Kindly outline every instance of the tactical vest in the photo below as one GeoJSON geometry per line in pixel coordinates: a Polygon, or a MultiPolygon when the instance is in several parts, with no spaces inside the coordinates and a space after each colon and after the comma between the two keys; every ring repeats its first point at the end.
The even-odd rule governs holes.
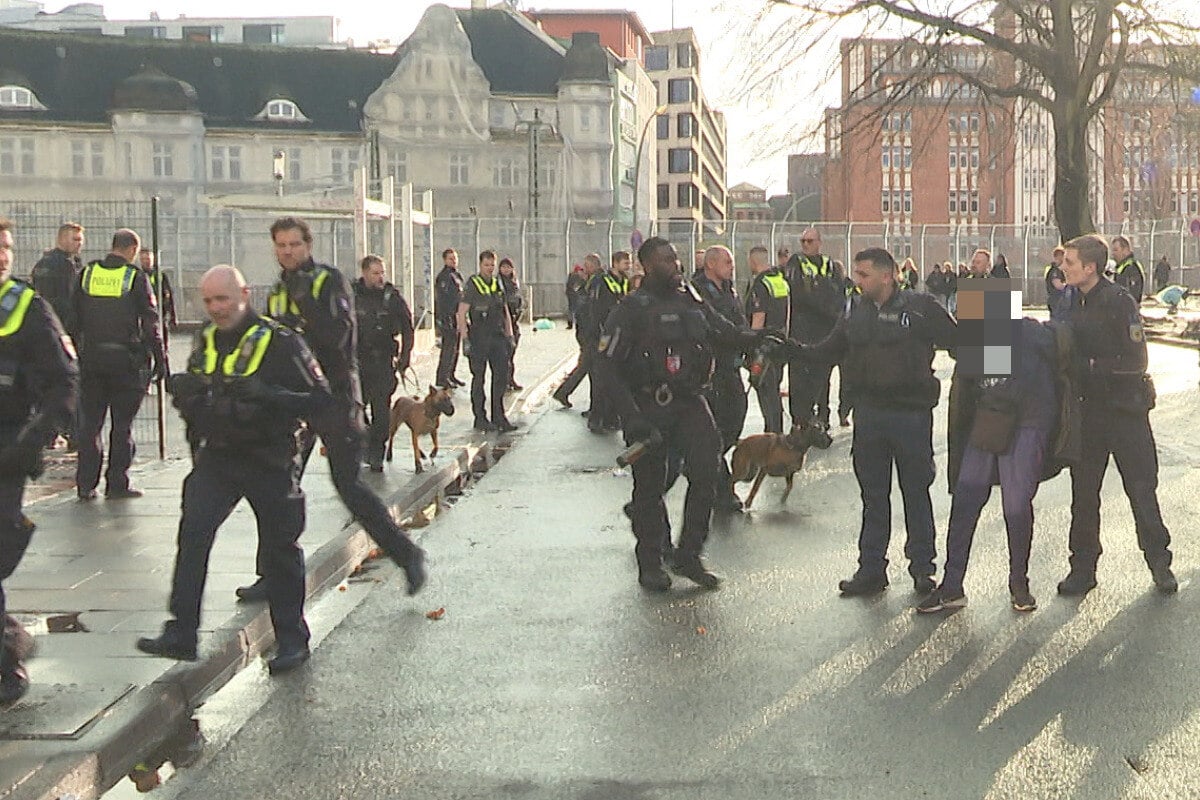
{"type": "Polygon", "coordinates": [[[827,256],[821,256],[821,264],[815,264],[806,257],[802,256],[799,259],[799,265],[803,276],[808,278],[827,277],[832,276],[831,262],[827,256]]]}
{"type": "Polygon", "coordinates": [[[482,299],[471,304],[470,312],[471,320],[469,333],[482,334],[489,331],[503,335],[505,329],[503,313],[506,307],[501,283],[498,277],[494,276],[489,280],[477,274],[471,277],[471,282],[482,299]]]}
{"type": "Polygon", "coordinates": [[[0,337],[7,337],[21,330],[28,309],[35,294],[35,290],[23,282],[10,278],[0,286],[0,337]]]}
{"type": "Polygon", "coordinates": [[[629,282],[628,278],[617,279],[611,275],[606,273],[603,277],[606,284],[611,293],[618,297],[622,297],[628,294],[629,286],[629,282]]]}
{"type": "MultiPolygon", "coordinates": [[[[287,294],[286,285],[282,281],[277,282],[268,299],[268,316],[280,321],[289,316],[302,323],[304,320],[299,308],[287,294]]],[[[311,288],[311,295],[314,300],[318,299],[321,291],[329,275],[329,270],[319,266],[315,269],[315,273],[311,288]]]]}
{"type": "Polygon", "coordinates": [[[91,297],[106,298],[119,298],[125,296],[131,291],[137,272],[136,268],[129,266],[111,268],[105,267],[98,261],[89,265],[84,271],[81,282],[83,291],[91,297]]]}
{"type": "Polygon", "coordinates": [[[762,274],[761,281],[767,288],[770,295],[773,299],[787,298],[790,294],[790,288],[784,276],[776,270],[770,270],[762,274]]]}
{"type": "Polygon", "coordinates": [[[205,343],[204,358],[202,369],[203,374],[210,375],[217,373],[219,364],[221,375],[225,377],[247,377],[258,371],[272,338],[272,329],[264,324],[251,325],[242,336],[234,350],[221,359],[215,342],[216,326],[211,324],[205,328],[203,335],[205,343]]]}

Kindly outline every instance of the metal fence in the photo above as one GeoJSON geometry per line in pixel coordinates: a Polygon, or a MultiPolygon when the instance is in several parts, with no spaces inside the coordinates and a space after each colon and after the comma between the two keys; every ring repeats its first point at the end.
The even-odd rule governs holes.
{"type": "MultiPolygon", "coordinates": [[[[1037,226],[912,226],[908,229],[881,223],[811,223],[733,222],[718,224],[663,219],[644,234],[664,236],[676,245],[685,268],[689,270],[701,248],[721,243],[734,251],[740,283],[748,279],[747,255],[751,246],[764,245],[773,253],[782,245],[797,252],[802,231],[814,226],[822,235],[824,253],[844,262],[858,250],[883,245],[900,259],[911,256],[924,276],[935,262],[966,262],[979,246],[1005,257],[1029,304],[1044,302],[1043,270],[1060,238],[1056,228],[1037,226]]],[[[607,261],[613,251],[632,249],[630,226],[606,220],[435,218],[430,229],[415,229],[414,264],[391,264],[395,284],[407,288],[411,278],[410,304],[416,316],[428,320],[433,282],[443,248],[454,248],[460,252],[460,268],[470,274],[478,252],[489,248],[516,261],[532,314],[556,316],[566,312],[564,281],[571,267],[593,251],[607,261]]],[[[220,211],[180,214],[160,211],[159,228],[163,268],[173,277],[179,321],[199,322],[204,314],[196,290],[199,277],[211,264],[234,263],[244,272],[259,300],[278,273],[267,228],[278,215],[272,212],[220,211]]],[[[69,218],[88,227],[85,257],[98,257],[105,252],[112,229],[128,226],[148,236],[151,204],[147,202],[15,203],[0,209],[16,221],[17,274],[25,274],[44,249],[52,245],[58,225],[69,218]]],[[[1189,233],[1185,220],[1104,226],[1102,234],[1128,234],[1147,271],[1164,254],[1172,265],[1172,281],[1200,287],[1200,240],[1189,233]]],[[[314,258],[342,266],[353,278],[356,249],[354,222],[350,217],[308,217],[314,233],[314,258]]],[[[369,223],[366,250],[387,253],[386,224],[369,223]]],[[[405,252],[399,240],[395,252],[405,252]]]]}

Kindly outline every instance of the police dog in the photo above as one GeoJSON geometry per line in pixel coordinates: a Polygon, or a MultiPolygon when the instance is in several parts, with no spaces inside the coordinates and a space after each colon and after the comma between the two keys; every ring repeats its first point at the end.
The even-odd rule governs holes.
{"type": "Polygon", "coordinates": [[[417,396],[402,396],[395,401],[390,413],[390,425],[386,458],[388,462],[392,462],[394,437],[402,424],[406,424],[410,429],[414,455],[415,471],[419,473],[423,472],[422,459],[426,456],[419,446],[418,439],[420,435],[427,434],[431,437],[433,446],[428,456],[431,461],[439,452],[438,433],[441,415],[452,416],[455,411],[450,391],[430,386],[428,393],[423,400],[417,396]]]}
{"type": "Polygon", "coordinates": [[[792,489],[794,474],[803,467],[806,454],[810,447],[826,449],[832,445],[832,439],[822,426],[812,420],[794,426],[788,434],[768,433],[749,436],[741,440],[734,450],[731,469],[732,481],[731,490],[735,490],[737,482],[755,481],[743,506],[748,510],[766,476],[785,477],[786,488],[781,499],[781,504],[785,503],[792,489]]]}

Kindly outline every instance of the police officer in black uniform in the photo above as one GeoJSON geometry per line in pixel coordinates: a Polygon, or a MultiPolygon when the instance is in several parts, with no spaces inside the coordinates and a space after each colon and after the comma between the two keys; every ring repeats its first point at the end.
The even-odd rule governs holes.
{"type": "Polygon", "coordinates": [[[1171,568],[1170,536],[1162,518],[1156,492],[1158,480],[1158,459],[1147,412],[1155,405],[1154,388],[1147,373],[1147,348],[1137,303],[1127,291],[1102,276],[1109,251],[1103,239],[1091,233],[1068,242],[1062,266],[1067,283],[1080,291],[1081,300],[1072,310],[1068,321],[1073,329],[1078,368],[1082,376],[1082,452],[1079,462],[1072,466],[1072,515],[1070,531],[1070,573],[1058,586],[1059,594],[1080,596],[1096,586],[1096,566],[1102,550],[1100,540],[1100,492],[1110,455],[1115,459],[1133,514],[1138,542],[1157,588],[1164,593],[1174,593],[1179,588],[1171,568]]]}
{"type": "Polygon", "coordinates": [[[161,315],[164,325],[164,346],[169,345],[169,338],[165,332],[177,330],[177,315],[174,295],[169,276],[157,265],[154,251],[148,248],[142,247],[139,254],[139,264],[148,277],[152,291],[158,300],[159,285],[161,281],[161,315]]]}
{"type": "Polygon", "coordinates": [[[243,497],[249,502],[258,523],[259,551],[278,651],[268,664],[271,675],[289,671],[309,659],[309,629],[304,619],[305,565],[298,539],[305,525],[305,499],[299,485],[297,437],[301,416],[317,416],[334,402],[322,371],[301,337],[274,321],[259,317],[249,306],[249,291],[240,272],[229,266],[216,266],[201,279],[201,293],[211,321],[198,336],[185,373],[172,377],[170,389],[191,433],[200,441],[192,470],[183,483],[182,511],[169,607],[172,616],[160,636],[139,638],[137,648],[146,653],[183,660],[195,660],[203,594],[209,557],[217,531],[243,497]]]}
{"type": "Polygon", "coordinates": [[[496,275],[496,256],[492,250],[484,250],[479,256],[479,272],[467,281],[458,311],[457,329],[465,332],[464,352],[468,357],[472,375],[471,394],[475,430],[509,432],[516,428],[507,418],[504,406],[504,395],[509,382],[508,368],[511,352],[515,345],[512,328],[512,320],[505,301],[503,286],[496,275]],[[489,368],[491,372],[490,399],[490,420],[488,399],[485,391],[485,380],[489,368]]]}
{"type": "MultiPolygon", "coordinates": [[[[610,271],[597,273],[589,281],[587,288],[587,311],[581,323],[585,328],[586,340],[597,345],[604,334],[606,322],[611,312],[629,293],[629,275],[631,268],[631,257],[627,251],[615,251],[612,256],[610,271]]],[[[607,390],[604,376],[593,373],[589,377],[590,393],[590,402],[587,427],[593,433],[620,430],[620,421],[607,390]]]]}
{"type": "Polygon", "coordinates": [[[451,389],[464,386],[464,382],[455,376],[459,354],[459,346],[463,332],[457,329],[457,311],[463,297],[464,280],[458,269],[458,253],[453,249],[447,249],[442,252],[443,267],[435,279],[435,321],[439,339],[440,350],[435,382],[441,388],[451,389]]]}
{"type": "MultiPolygon", "coordinates": [[[[715,363],[713,376],[705,394],[721,438],[721,442],[714,510],[726,512],[740,511],[743,504],[733,491],[730,470],[725,456],[740,440],[748,408],[747,391],[742,380],[741,371],[744,355],[740,342],[736,344],[718,344],[714,346],[715,363]]],[[[733,284],[734,263],[732,253],[725,247],[718,245],[706,249],[703,258],[703,271],[691,281],[699,295],[719,314],[738,330],[749,330],[742,303],[733,284]]]]}
{"type": "Polygon", "coordinates": [[[511,317],[513,336],[513,345],[509,360],[509,380],[508,389],[519,392],[523,387],[515,381],[515,353],[521,339],[520,320],[524,306],[524,299],[515,270],[515,266],[510,258],[505,257],[501,259],[498,266],[500,279],[504,290],[506,306],[511,317]]]}
{"type": "Polygon", "coordinates": [[[80,289],[75,294],[75,314],[79,330],[77,341],[81,371],[80,422],[76,484],[79,500],[93,501],[100,478],[103,455],[100,432],[111,409],[108,465],[105,474],[107,499],[139,498],[142,493],[129,485],[128,471],[135,453],[131,426],[145,396],[148,384],[165,376],[168,364],[160,330],[157,303],[146,274],[132,263],[140,251],[140,239],[134,231],[122,228],[114,233],[111,253],[102,260],[88,265],[82,273],[80,289]]]}
{"type": "MultiPolygon", "coordinates": [[[[565,408],[572,408],[570,397],[585,377],[591,377],[598,339],[592,338],[592,327],[589,323],[589,289],[594,278],[604,273],[599,255],[594,253],[585,256],[583,274],[577,302],[574,313],[575,326],[575,336],[580,352],[578,360],[575,366],[551,396],[565,408]]],[[[591,415],[589,410],[585,415],[591,415]]]]}
{"type": "Polygon", "coordinates": [[[1116,263],[1114,268],[1112,281],[1125,289],[1139,306],[1145,294],[1145,269],[1134,256],[1130,239],[1123,235],[1118,235],[1111,240],[1112,257],[1116,263]]]}
{"type": "Polygon", "coordinates": [[[27,692],[29,681],[23,662],[29,648],[28,637],[17,621],[7,615],[3,582],[15,571],[29,544],[34,527],[21,510],[26,479],[42,474],[42,450],[45,439],[68,425],[73,414],[79,381],[74,348],[49,304],[29,285],[10,276],[13,262],[13,231],[11,222],[0,217],[0,620],[4,627],[0,658],[0,707],[17,701],[27,692]]]}
{"type": "Polygon", "coordinates": [[[367,451],[367,461],[372,472],[382,472],[384,452],[389,431],[391,399],[399,383],[398,378],[409,368],[415,335],[411,310],[403,297],[393,284],[386,281],[384,261],[379,255],[366,255],[360,263],[361,276],[354,284],[355,304],[358,333],[358,356],[364,402],[370,418],[367,451]]]}
{"type": "MultiPolygon", "coordinates": [[[[364,483],[361,477],[364,431],[361,390],[356,348],[356,323],[351,286],[343,274],[332,266],[315,263],[312,257],[312,233],[307,223],[294,217],[277,218],[270,230],[281,275],[269,298],[269,316],[304,336],[329,383],[334,402],[327,412],[308,420],[312,431],[320,435],[326,451],[332,482],[343,504],[377,544],[406,574],[408,594],[413,595],[424,585],[426,577],[424,554],[395,522],[384,504],[364,483]]],[[[267,589],[261,577],[257,583],[237,589],[238,598],[249,601],[265,598],[267,589]]],[[[302,455],[305,462],[315,442],[311,435],[306,438],[302,455]]],[[[259,575],[264,575],[261,548],[258,561],[259,575]]]]}
{"type": "Polygon", "coordinates": [[[820,359],[828,363],[840,363],[855,414],[854,436],[851,452],[863,506],[859,545],[859,566],[853,577],[838,584],[843,596],[878,594],[887,587],[887,553],[891,530],[891,496],[893,463],[897,474],[904,503],[907,538],[905,549],[915,590],[924,596],[934,590],[935,527],[929,490],[935,476],[932,439],[933,409],[939,401],[940,387],[932,369],[935,347],[950,349],[956,346],[956,322],[931,295],[900,290],[896,283],[896,262],[888,251],[873,247],[854,255],[854,278],[863,293],[853,298],[828,337],[818,344],[804,346],[804,359],[820,359]]]}
{"type": "MultiPolygon", "coordinates": [[[[801,236],[801,253],[792,256],[785,270],[790,289],[791,308],[790,331],[791,338],[802,343],[818,343],[830,333],[841,312],[844,300],[839,264],[821,253],[822,242],[820,232],[808,228],[801,236]]],[[[829,396],[832,364],[804,363],[797,361],[789,367],[789,410],[793,425],[815,419],[827,428],[830,420],[829,396]]]]}
{"type": "MultiPolygon", "coordinates": [[[[757,246],[750,250],[749,261],[753,277],[747,293],[746,312],[752,330],[765,330],[786,335],[790,320],[790,287],[781,268],[770,263],[770,255],[767,247],[757,246]]],[[[761,373],[752,377],[764,421],[765,432],[783,433],[783,411],[780,385],[783,377],[783,365],[768,362],[760,365],[761,373]]]]}
{"type": "Polygon", "coordinates": [[[721,438],[703,394],[715,368],[714,343],[750,349],[757,346],[762,336],[736,327],[710,308],[693,286],[684,283],[676,248],[664,239],[652,236],[637,252],[646,274],[642,287],[618,306],[608,318],[595,368],[608,380],[613,400],[624,422],[626,444],[651,443],[632,467],[634,483],[631,503],[627,508],[637,542],[635,549],[641,586],[652,591],[666,591],[672,582],[663,565],[671,531],[663,498],[670,453],[683,453],[688,484],[680,542],[672,560],[672,570],[706,588],[717,588],[722,578],[710,571],[700,556],[708,534],[716,488],[721,438]]]}
{"type": "Polygon", "coordinates": [[[74,317],[74,296],[79,286],[79,277],[84,267],[80,255],[85,239],[85,227],[74,222],[65,222],[58,228],[55,247],[45,252],[34,266],[31,275],[32,286],[52,307],[68,334],[74,336],[76,328],[74,317]]]}

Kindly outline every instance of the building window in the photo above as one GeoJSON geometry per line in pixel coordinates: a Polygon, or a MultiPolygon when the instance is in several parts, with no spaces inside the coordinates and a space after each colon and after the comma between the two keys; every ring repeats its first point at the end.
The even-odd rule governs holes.
{"type": "Polygon", "coordinates": [[[154,143],[152,150],[152,172],[154,177],[163,178],[173,177],[173,159],[174,151],[173,144],[169,143],[154,143]]]}
{"type": "Polygon", "coordinates": [[[949,213],[952,215],[956,215],[958,212],[957,196],[955,192],[949,192],[949,213]]]}
{"type": "Polygon", "coordinates": [[[904,169],[912,169],[912,146],[903,146],[903,165],[904,169]]]}
{"type": "Polygon", "coordinates": [[[659,71],[669,69],[669,49],[665,46],[652,46],[645,49],[645,67],[647,71],[659,71]]]}
{"type": "Polygon", "coordinates": [[[699,203],[699,192],[697,187],[691,183],[682,183],[677,186],[677,206],[680,208],[697,208],[699,203]]]}
{"type": "Polygon", "coordinates": [[[469,159],[467,155],[459,153],[450,154],[449,161],[449,181],[451,185],[467,185],[469,182],[469,159]]]}
{"type": "Polygon", "coordinates": [[[300,181],[303,173],[302,166],[302,149],[297,147],[291,148],[279,148],[285,155],[287,171],[288,171],[288,180],[297,182],[300,181]]]}
{"type": "Polygon", "coordinates": [[[235,146],[213,145],[210,152],[210,167],[211,179],[215,181],[227,180],[232,181],[241,181],[241,146],[235,146]]]}
{"type": "Polygon", "coordinates": [[[903,210],[905,214],[911,214],[912,210],[912,190],[905,190],[903,194],[903,210]]]}
{"type": "Polygon", "coordinates": [[[978,147],[972,147],[970,150],[970,169],[977,171],[979,168],[979,164],[980,152],[978,147]]]}
{"type": "Polygon", "coordinates": [[[883,214],[890,214],[891,208],[890,198],[891,198],[890,192],[884,191],[881,195],[881,210],[883,214]]]}
{"type": "Polygon", "coordinates": [[[387,157],[387,161],[386,174],[394,179],[396,184],[403,184],[408,182],[407,167],[407,152],[393,149],[389,149],[387,157]]]}
{"type": "Polygon", "coordinates": [[[17,109],[31,109],[36,107],[32,91],[25,87],[8,85],[0,87],[0,108],[17,109]]]}
{"type": "Polygon", "coordinates": [[[657,189],[657,207],[660,209],[666,209],[670,207],[670,184],[658,184],[657,189]]]}
{"type": "Polygon", "coordinates": [[[103,143],[98,141],[72,140],[71,148],[72,176],[77,177],[101,177],[104,173],[104,160],[103,143]]]}
{"type": "Polygon", "coordinates": [[[994,197],[990,197],[988,204],[988,213],[993,216],[997,214],[997,199],[994,197]]]}
{"type": "Polygon", "coordinates": [[[591,121],[591,110],[587,108],[579,108],[579,126],[581,131],[590,131],[592,126],[591,121]]]}
{"type": "Polygon", "coordinates": [[[345,183],[351,183],[354,179],[354,174],[359,170],[360,164],[359,160],[360,156],[358,148],[344,148],[336,147],[331,149],[331,171],[334,180],[345,183]]]}
{"type": "Polygon", "coordinates": [[[219,43],[223,41],[223,26],[183,26],[182,31],[182,40],[192,42],[203,42],[219,43]]]}
{"type": "Polygon", "coordinates": [[[695,158],[695,152],[689,148],[671,148],[668,152],[668,170],[670,173],[683,174],[694,172],[695,158]]]}
{"type": "Polygon", "coordinates": [[[285,26],[281,24],[243,24],[242,41],[247,44],[285,44],[285,26]]]}
{"type": "Polygon", "coordinates": [[[293,101],[284,99],[276,99],[268,103],[266,115],[268,119],[277,120],[295,120],[300,116],[298,107],[293,101]]]}
{"type": "Polygon", "coordinates": [[[676,52],[677,66],[680,68],[688,68],[692,67],[694,51],[690,43],[681,43],[676,46],[676,52]]]}
{"type": "Polygon", "coordinates": [[[493,185],[497,187],[511,187],[520,185],[522,176],[521,171],[512,158],[502,158],[494,165],[493,174],[493,185]]]}
{"type": "Polygon", "coordinates": [[[949,151],[949,168],[952,170],[957,170],[958,165],[958,161],[957,152],[954,148],[949,151]]]}
{"type": "Polygon", "coordinates": [[[167,31],[165,26],[126,26],[124,30],[125,37],[139,39],[167,39],[167,31]]]}
{"type": "Polygon", "coordinates": [[[670,117],[667,115],[659,115],[656,120],[657,134],[657,139],[662,140],[668,139],[670,136],[670,117]]]}
{"type": "Polygon", "coordinates": [[[33,138],[23,137],[19,138],[0,138],[0,175],[33,175],[35,170],[35,142],[33,138]]]}
{"type": "Polygon", "coordinates": [[[538,182],[538,187],[553,187],[556,182],[556,170],[550,166],[542,166],[537,170],[538,182]]]}
{"type": "Polygon", "coordinates": [[[690,113],[683,113],[678,115],[677,120],[677,132],[679,137],[684,138],[693,138],[696,134],[695,116],[690,113]]]}
{"type": "Polygon", "coordinates": [[[695,97],[694,82],[691,78],[682,78],[668,80],[668,102],[673,103],[681,103],[693,101],[695,97]]]}
{"type": "Polygon", "coordinates": [[[979,213],[979,195],[977,191],[972,191],[970,194],[970,213],[976,215],[979,213]]]}
{"type": "Polygon", "coordinates": [[[889,170],[891,166],[890,151],[889,147],[882,148],[881,165],[884,170],[889,170]]]}

